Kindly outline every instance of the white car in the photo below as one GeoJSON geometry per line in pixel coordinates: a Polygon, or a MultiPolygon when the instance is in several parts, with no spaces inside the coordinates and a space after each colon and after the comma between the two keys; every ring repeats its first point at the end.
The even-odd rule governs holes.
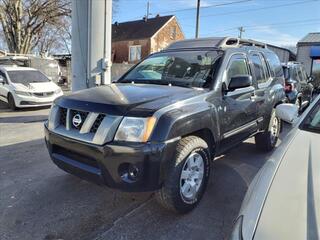
{"type": "MultiPolygon", "coordinates": [[[[237,219],[230,239],[235,240],[245,239],[246,240],[257,239],[261,240],[280,239],[301,239],[316,240],[320,239],[320,96],[318,96],[296,123],[284,142],[278,148],[258,173],[252,182],[245,196],[239,215],[237,219]]],[[[289,110],[286,115],[291,115],[289,110]]]]}
{"type": "Polygon", "coordinates": [[[37,70],[32,68],[12,66],[2,66],[0,69],[0,99],[8,103],[9,107],[13,110],[17,108],[33,107],[46,106],[50,106],[55,98],[63,95],[62,89],[49,79],[46,75],[41,72],[37,70]]]}

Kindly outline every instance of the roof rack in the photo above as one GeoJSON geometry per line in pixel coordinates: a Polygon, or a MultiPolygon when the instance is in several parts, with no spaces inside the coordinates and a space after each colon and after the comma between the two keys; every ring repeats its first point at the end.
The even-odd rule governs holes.
{"type": "Polygon", "coordinates": [[[167,47],[166,50],[182,49],[203,48],[234,48],[244,46],[253,46],[263,48],[267,48],[267,44],[253,40],[236,38],[234,37],[210,37],[210,38],[188,39],[180,41],[174,42],[167,47]]]}
{"type": "Polygon", "coordinates": [[[232,37],[226,37],[220,42],[218,47],[224,48],[229,47],[234,47],[249,46],[253,46],[263,48],[267,48],[266,44],[264,43],[249,39],[236,38],[232,37]]]}

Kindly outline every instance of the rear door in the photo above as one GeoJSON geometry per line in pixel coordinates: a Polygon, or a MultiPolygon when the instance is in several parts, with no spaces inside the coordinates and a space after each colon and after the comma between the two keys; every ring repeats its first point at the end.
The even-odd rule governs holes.
{"type": "Polygon", "coordinates": [[[250,51],[249,55],[251,70],[253,74],[253,77],[257,85],[257,88],[255,92],[254,100],[257,106],[257,117],[259,122],[262,122],[265,117],[266,113],[270,114],[270,109],[269,109],[272,104],[269,102],[271,101],[270,97],[270,86],[273,80],[271,76],[264,57],[260,52],[254,51],[250,51]]]}
{"type": "MultiPolygon", "coordinates": [[[[253,99],[255,92],[255,87],[253,86],[235,90],[231,92],[224,93],[222,100],[222,111],[220,111],[221,127],[222,139],[229,143],[230,142],[237,142],[243,139],[249,135],[256,130],[257,108],[256,102],[253,99]]],[[[223,76],[223,84],[227,87],[230,82],[231,78],[237,75],[251,75],[249,67],[248,60],[246,54],[242,53],[235,53],[230,58],[223,76]]]]}

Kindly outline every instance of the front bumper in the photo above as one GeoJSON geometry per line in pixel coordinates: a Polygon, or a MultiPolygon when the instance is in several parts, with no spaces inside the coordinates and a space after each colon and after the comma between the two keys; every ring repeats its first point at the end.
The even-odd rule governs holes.
{"type": "Polygon", "coordinates": [[[16,106],[20,108],[31,107],[49,106],[53,104],[51,103],[58,97],[62,96],[63,94],[62,92],[58,94],[53,94],[52,96],[46,97],[25,96],[14,94],[14,98],[16,106]]]}
{"type": "Polygon", "coordinates": [[[110,143],[103,146],[82,142],[59,135],[49,131],[45,124],[45,140],[52,160],[57,166],[67,172],[94,183],[129,192],[134,192],[153,191],[160,188],[165,177],[168,160],[172,159],[176,147],[177,141],[173,141],[166,143],[110,143]],[[134,167],[137,171],[137,177],[133,180],[127,173],[130,167],[134,167]]]}

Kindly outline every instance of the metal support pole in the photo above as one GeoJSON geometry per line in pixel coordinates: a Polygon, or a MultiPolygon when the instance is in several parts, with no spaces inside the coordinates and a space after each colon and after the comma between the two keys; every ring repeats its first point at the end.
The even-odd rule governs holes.
{"type": "Polygon", "coordinates": [[[196,22],[196,27],[195,38],[198,38],[199,34],[199,26],[200,10],[200,0],[197,0],[197,7],[196,22]]]}
{"type": "Polygon", "coordinates": [[[87,88],[93,87],[98,85],[111,83],[111,30],[112,26],[111,21],[112,5],[112,1],[108,0],[72,0],[72,91],[76,91],[87,88]]]}

